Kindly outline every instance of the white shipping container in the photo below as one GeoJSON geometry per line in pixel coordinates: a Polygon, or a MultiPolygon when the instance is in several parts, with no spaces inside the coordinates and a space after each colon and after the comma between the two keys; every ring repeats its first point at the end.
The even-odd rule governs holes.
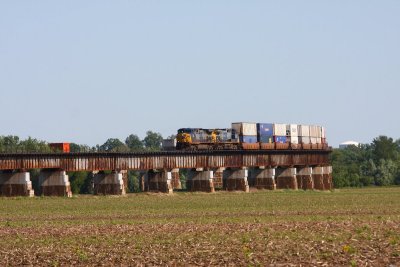
{"type": "Polygon", "coordinates": [[[232,129],[233,129],[238,133],[242,135],[246,135],[255,136],[257,135],[257,128],[256,123],[252,123],[241,122],[237,123],[232,123],[232,129]]]}
{"type": "Polygon", "coordinates": [[[317,144],[317,138],[316,137],[312,137],[310,138],[311,144],[317,144]]]}
{"type": "Polygon", "coordinates": [[[326,131],[325,127],[321,127],[321,138],[326,138],[326,131]]]}
{"type": "Polygon", "coordinates": [[[308,136],[300,136],[299,138],[299,142],[305,144],[310,144],[311,142],[311,138],[308,136]]]}
{"type": "Polygon", "coordinates": [[[286,127],[286,135],[291,136],[298,136],[298,125],[296,124],[288,124],[286,127]]]}
{"type": "Polygon", "coordinates": [[[273,124],[273,134],[276,136],[286,136],[286,124],[273,124]]]}
{"type": "Polygon", "coordinates": [[[299,144],[299,138],[296,136],[292,136],[289,138],[289,142],[293,144],[299,144]]]}
{"type": "Polygon", "coordinates": [[[317,139],[316,137],[316,142],[317,144],[321,144],[322,143],[322,139],[318,137],[317,139]]]}
{"type": "Polygon", "coordinates": [[[298,135],[300,136],[309,137],[310,135],[310,126],[308,125],[298,125],[298,135]]]}
{"type": "Polygon", "coordinates": [[[310,127],[310,136],[313,137],[319,137],[320,139],[321,135],[321,128],[322,127],[313,125],[311,126],[310,127]]]}
{"type": "Polygon", "coordinates": [[[320,138],[321,138],[322,132],[322,127],[321,126],[317,126],[317,130],[318,128],[317,133],[317,137],[320,138]]]}

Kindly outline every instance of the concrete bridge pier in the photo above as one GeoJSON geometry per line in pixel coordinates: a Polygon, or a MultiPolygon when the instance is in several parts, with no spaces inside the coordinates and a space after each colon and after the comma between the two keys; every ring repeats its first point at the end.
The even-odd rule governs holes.
{"type": "Polygon", "coordinates": [[[248,168],[244,167],[240,169],[235,169],[231,168],[227,169],[223,172],[223,177],[224,189],[230,191],[242,191],[249,192],[249,187],[247,177],[248,179],[248,168]]]}
{"type": "Polygon", "coordinates": [[[314,183],[312,173],[312,168],[310,167],[305,167],[301,168],[297,168],[297,178],[298,188],[301,189],[306,190],[310,190],[314,189],[314,183]]]}
{"type": "Polygon", "coordinates": [[[95,195],[126,195],[126,188],[125,181],[128,179],[124,179],[124,175],[127,175],[127,171],[113,171],[110,173],[106,173],[102,171],[94,174],[93,181],[94,187],[94,191],[93,191],[95,195]]]}
{"type": "Polygon", "coordinates": [[[32,184],[30,178],[30,173],[23,171],[4,171],[0,173],[0,196],[23,196],[34,197],[34,191],[32,188],[32,184]]]}
{"type": "Polygon", "coordinates": [[[314,184],[314,189],[319,190],[325,190],[324,179],[325,167],[319,167],[319,166],[313,168],[312,173],[314,184]]]}
{"type": "Polygon", "coordinates": [[[214,183],[214,178],[213,174],[214,174],[212,170],[203,170],[203,168],[199,168],[197,169],[193,169],[189,170],[188,174],[188,178],[186,182],[186,186],[187,190],[192,192],[196,191],[207,192],[211,193],[215,192],[214,183]]]}
{"type": "Polygon", "coordinates": [[[147,172],[145,179],[146,182],[147,180],[147,187],[145,184],[145,191],[158,192],[171,194],[173,193],[173,189],[171,181],[172,179],[172,175],[171,171],[165,170],[152,170],[147,172]]]}
{"type": "Polygon", "coordinates": [[[262,166],[258,167],[260,168],[254,168],[249,174],[251,178],[249,179],[253,180],[254,186],[258,189],[265,189],[274,190],[276,189],[275,174],[275,168],[266,168],[262,166]]]}
{"type": "Polygon", "coordinates": [[[182,189],[181,181],[180,180],[179,169],[172,169],[171,172],[171,184],[173,189],[182,189]]]}
{"type": "Polygon", "coordinates": [[[65,171],[61,170],[47,169],[43,169],[39,175],[40,195],[49,196],[61,196],[72,197],[72,193],[69,178],[65,171]]]}
{"type": "Polygon", "coordinates": [[[325,166],[324,169],[323,179],[324,187],[325,190],[332,190],[333,188],[333,183],[332,170],[332,166],[325,166]]]}
{"type": "Polygon", "coordinates": [[[296,168],[290,167],[288,168],[277,168],[276,171],[276,180],[277,188],[280,189],[290,189],[297,190],[298,188],[296,174],[296,168]]]}
{"type": "Polygon", "coordinates": [[[214,188],[217,188],[222,189],[223,187],[223,173],[225,169],[224,167],[220,167],[218,168],[213,170],[213,174],[214,178],[213,183],[214,181],[214,188]]]}

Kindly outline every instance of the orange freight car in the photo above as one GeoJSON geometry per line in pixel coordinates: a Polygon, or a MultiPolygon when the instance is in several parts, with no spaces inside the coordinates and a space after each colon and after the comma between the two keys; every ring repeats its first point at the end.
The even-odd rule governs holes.
{"type": "Polygon", "coordinates": [[[50,143],[49,145],[55,152],[59,152],[68,153],[70,152],[70,143],[50,143]]]}

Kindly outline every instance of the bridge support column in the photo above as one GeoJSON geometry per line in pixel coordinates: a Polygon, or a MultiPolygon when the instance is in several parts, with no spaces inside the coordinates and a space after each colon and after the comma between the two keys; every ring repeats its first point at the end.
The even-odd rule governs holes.
{"type": "Polygon", "coordinates": [[[278,190],[279,189],[290,189],[297,190],[298,188],[296,176],[296,168],[288,168],[284,169],[280,168],[277,168],[276,173],[276,178],[277,176],[276,182],[278,190]]]}
{"type": "Polygon", "coordinates": [[[187,190],[192,192],[195,191],[199,191],[212,193],[215,192],[214,184],[213,171],[200,169],[192,169],[194,170],[189,170],[188,174],[188,178],[186,184],[187,190]]]}
{"type": "Polygon", "coordinates": [[[118,172],[122,174],[122,179],[124,187],[124,195],[128,190],[128,170],[121,170],[118,172]]]}
{"type": "Polygon", "coordinates": [[[148,188],[148,176],[146,171],[142,171],[140,172],[139,173],[139,186],[141,191],[144,192],[149,191],[148,188]]]}
{"type": "Polygon", "coordinates": [[[160,171],[148,171],[147,174],[147,186],[147,191],[166,193],[172,194],[173,192],[172,184],[171,183],[172,175],[170,171],[162,170],[160,171]]]}
{"type": "Polygon", "coordinates": [[[254,186],[258,189],[265,189],[274,190],[276,189],[275,176],[275,169],[273,168],[268,168],[260,167],[258,168],[254,168],[251,172],[250,174],[251,178],[254,182],[254,186]]]}
{"type": "Polygon", "coordinates": [[[217,188],[222,189],[223,187],[223,173],[225,169],[226,168],[221,167],[219,168],[214,170],[213,174],[214,178],[213,180],[214,186],[214,188],[217,188]]]}
{"type": "Polygon", "coordinates": [[[46,196],[61,196],[72,197],[72,193],[69,178],[65,171],[61,170],[42,170],[39,175],[40,194],[46,196]]]}
{"type": "Polygon", "coordinates": [[[171,184],[173,189],[182,189],[181,181],[180,180],[179,169],[172,169],[171,172],[171,184]]]}
{"type": "Polygon", "coordinates": [[[0,172],[0,196],[23,196],[34,197],[34,191],[32,188],[32,184],[30,178],[30,172],[16,172],[10,171],[8,172],[0,172]]]}
{"type": "Polygon", "coordinates": [[[248,172],[247,168],[243,168],[241,169],[227,169],[223,172],[224,188],[225,189],[229,191],[242,191],[249,192],[249,187],[247,177],[248,179],[248,172]]]}
{"type": "Polygon", "coordinates": [[[126,189],[124,175],[124,174],[128,175],[126,171],[117,172],[119,171],[112,171],[114,172],[108,174],[102,171],[101,172],[94,174],[93,182],[94,184],[94,194],[97,195],[125,195],[126,193],[126,189]]]}
{"type": "Polygon", "coordinates": [[[324,189],[327,190],[332,190],[333,188],[332,170],[332,166],[328,166],[324,167],[323,181],[324,185],[324,189]]]}
{"type": "Polygon", "coordinates": [[[301,189],[306,190],[310,190],[314,189],[314,183],[312,173],[312,168],[310,167],[304,167],[302,168],[298,168],[297,171],[297,178],[298,188],[301,189]]]}
{"type": "Polygon", "coordinates": [[[314,184],[314,189],[319,190],[325,190],[324,183],[324,175],[325,171],[324,168],[326,167],[314,167],[312,171],[313,178],[314,184]]]}

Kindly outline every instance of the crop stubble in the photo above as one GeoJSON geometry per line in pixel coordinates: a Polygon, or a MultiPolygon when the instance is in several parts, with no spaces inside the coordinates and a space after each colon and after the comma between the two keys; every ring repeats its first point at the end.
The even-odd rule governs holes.
{"type": "Polygon", "coordinates": [[[195,193],[177,193],[173,196],[153,194],[139,194],[116,198],[109,197],[43,198],[30,199],[24,198],[0,199],[0,265],[113,265],[117,264],[128,265],[266,265],[270,264],[319,265],[379,265],[400,264],[400,188],[339,189],[333,192],[260,191],[247,194],[219,192],[215,194],[195,193]]]}

